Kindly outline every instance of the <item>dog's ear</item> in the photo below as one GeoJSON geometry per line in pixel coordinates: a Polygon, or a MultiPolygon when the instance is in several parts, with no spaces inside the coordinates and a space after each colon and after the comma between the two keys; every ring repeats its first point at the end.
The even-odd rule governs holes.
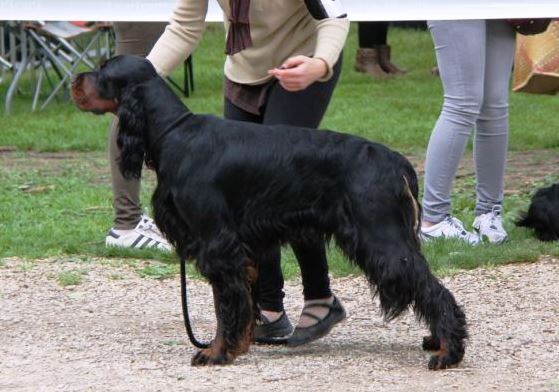
{"type": "Polygon", "coordinates": [[[118,108],[119,128],[117,140],[117,144],[121,151],[120,159],[118,163],[120,171],[125,178],[140,178],[145,155],[145,140],[146,122],[142,99],[142,89],[140,85],[129,90],[123,92],[118,108]]]}

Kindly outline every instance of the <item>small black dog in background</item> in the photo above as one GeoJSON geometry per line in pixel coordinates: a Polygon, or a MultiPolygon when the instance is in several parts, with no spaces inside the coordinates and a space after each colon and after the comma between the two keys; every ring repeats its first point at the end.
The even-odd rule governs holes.
{"type": "Polygon", "coordinates": [[[553,241],[559,239],[559,184],[555,184],[548,187],[539,189],[532,198],[528,211],[516,223],[517,226],[525,227],[534,229],[537,238],[543,241],[553,241]]]}

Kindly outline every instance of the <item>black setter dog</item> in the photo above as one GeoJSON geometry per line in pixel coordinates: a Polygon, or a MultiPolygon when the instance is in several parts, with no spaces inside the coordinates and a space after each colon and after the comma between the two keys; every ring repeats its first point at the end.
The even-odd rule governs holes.
{"type": "Polygon", "coordinates": [[[427,323],[431,334],[423,340],[423,349],[436,351],[429,361],[429,369],[443,369],[458,364],[463,358],[467,335],[465,315],[453,296],[431,272],[421,252],[417,233],[420,220],[417,178],[413,167],[403,156],[379,144],[341,133],[280,125],[272,126],[224,120],[210,115],[195,115],[188,110],[146,59],[129,56],[120,56],[109,60],[96,72],[80,73],[73,82],[72,95],[75,103],[82,110],[98,113],[112,112],[118,116],[120,124],[118,143],[121,149],[120,169],[126,177],[139,177],[144,162],[157,173],[157,186],[152,199],[155,222],[174,246],[180,258],[194,260],[197,268],[212,286],[218,323],[216,335],[209,348],[199,351],[192,359],[192,365],[229,364],[237,356],[248,351],[255,317],[253,291],[259,262],[268,249],[279,244],[290,244],[304,249],[313,243],[322,243],[333,238],[350,260],[361,268],[378,296],[385,316],[390,320],[411,307],[419,318],[427,323]]]}
{"type": "Polygon", "coordinates": [[[528,209],[516,223],[515,225],[534,229],[537,238],[543,241],[554,241],[559,239],[559,184],[555,184],[548,187],[542,188],[537,191],[532,198],[528,209]]]}

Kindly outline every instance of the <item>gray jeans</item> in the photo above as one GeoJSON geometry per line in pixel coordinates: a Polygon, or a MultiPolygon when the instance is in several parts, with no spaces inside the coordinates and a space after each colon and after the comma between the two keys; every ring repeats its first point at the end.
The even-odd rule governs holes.
{"type": "MultiPolygon", "coordinates": [[[[109,129],[109,145],[108,151],[111,173],[112,183],[114,218],[113,228],[118,229],[132,229],[137,225],[141,218],[142,212],[140,201],[140,181],[136,179],[125,179],[120,172],[118,165],[118,160],[120,156],[120,151],[116,142],[118,126],[118,122],[115,117],[109,129]]],[[[146,56],[164,30],[166,23],[154,22],[119,22],[114,24],[116,39],[116,54],[129,54],[133,55],[146,56]]]]}
{"type": "Polygon", "coordinates": [[[493,206],[502,204],[509,128],[508,121],[508,108],[509,86],[515,47],[515,35],[508,23],[502,20],[462,20],[458,21],[429,21],[428,25],[433,38],[440,75],[444,91],[443,107],[432,133],[426,153],[423,206],[424,220],[435,223],[442,221],[451,211],[451,191],[456,172],[470,135],[474,130],[474,157],[476,177],[476,215],[490,212],[493,206]]]}

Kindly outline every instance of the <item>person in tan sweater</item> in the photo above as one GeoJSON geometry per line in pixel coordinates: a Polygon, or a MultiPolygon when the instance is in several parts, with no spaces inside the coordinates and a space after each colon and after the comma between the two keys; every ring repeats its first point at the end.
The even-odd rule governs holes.
{"type": "MultiPolygon", "coordinates": [[[[284,124],[317,128],[323,117],[340,74],[342,50],[349,30],[349,22],[338,0],[217,0],[223,11],[227,42],[224,70],[224,116],[229,119],[267,124],[284,124]]],[[[345,311],[330,289],[326,252],[322,244],[308,244],[303,248],[294,250],[295,255],[301,260],[305,303],[297,326],[294,330],[283,308],[284,284],[281,268],[281,251],[278,243],[269,252],[265,260],[260,260],[259,295],[260,321],[255,330],[255,341],[265,343],[286,339],[287,344],[294,346],[307,343],[326,335],[334,325],[345,318],[345,311]]],[[[167,76],[194,51],[203,34],[209,0],[178,0],[168,26],[147,57],[161,76],[167,76]]]]}

